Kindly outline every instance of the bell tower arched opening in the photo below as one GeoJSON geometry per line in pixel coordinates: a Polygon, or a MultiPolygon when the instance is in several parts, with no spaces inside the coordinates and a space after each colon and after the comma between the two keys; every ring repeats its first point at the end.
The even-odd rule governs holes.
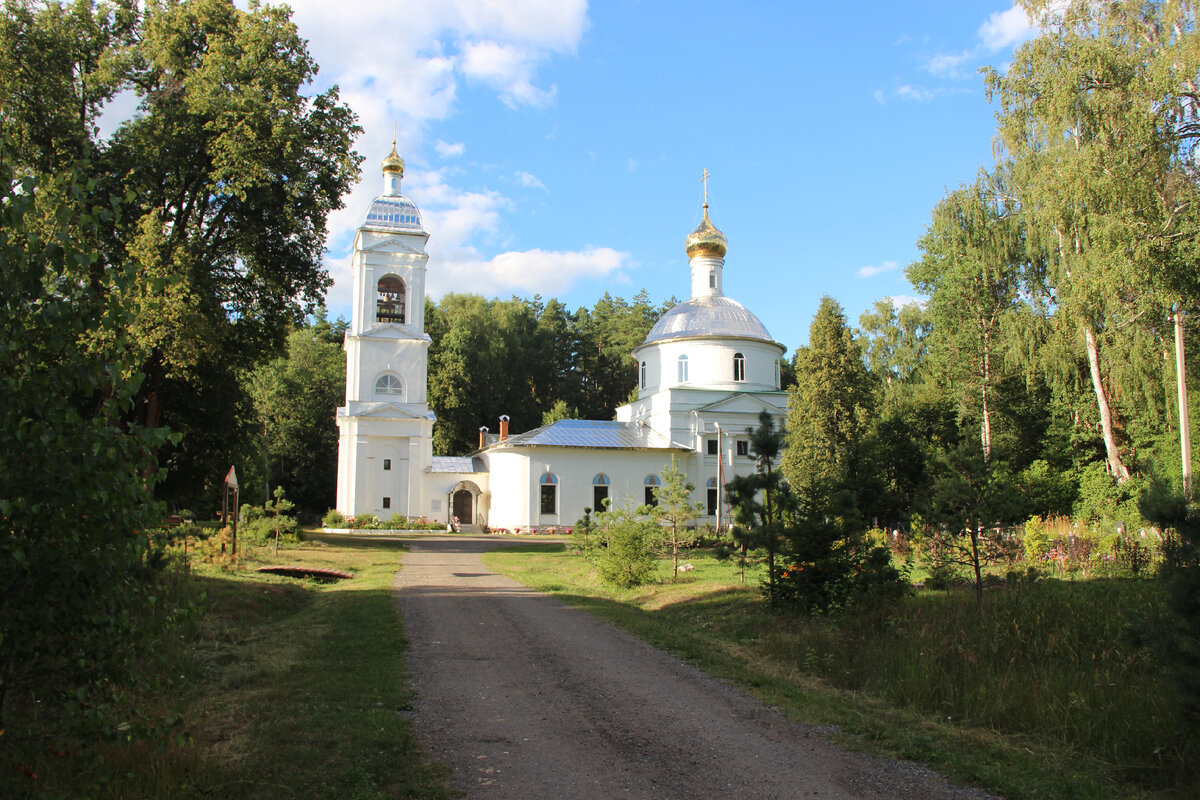
{"type": "Polygon", "coordinates": [[[389,274],[380,279],[377,285],[377,309],[376,318],[378,323],[393,323],[404,324],[405,320],[406,288],[403,280],[397,276],[389,274]]]}

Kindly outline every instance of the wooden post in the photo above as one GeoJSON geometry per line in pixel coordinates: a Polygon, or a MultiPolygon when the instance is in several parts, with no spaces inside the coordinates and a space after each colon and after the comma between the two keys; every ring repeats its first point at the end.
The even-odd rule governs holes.
{"type": "Polygon", "coordinates": [[[229,492],[233,492],[234,514],[234,519],[232,527],[232,555],[236,557],[237,551],[237,522],[240,512],[238,488],[239,487],[235,469],[232,465],[224,481],[224,488],[223,515],[226,521],[223,525],[227,524],[228,512],[228,504],[229,492]]]}

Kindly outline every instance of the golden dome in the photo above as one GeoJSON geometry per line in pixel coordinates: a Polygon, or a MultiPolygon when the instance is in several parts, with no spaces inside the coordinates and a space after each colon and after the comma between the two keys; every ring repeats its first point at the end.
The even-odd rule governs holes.
{"type": "Polygon", "coordinates": [[[709,255],[723,258],[727,251],[728,243],[724,234],[711,223],[708,214],[708,204],[705,202],[703,220],[697,228],[687,236],[685,242],[686,252],[689,258],[699,255],[709,255]]]}
{"type": "Polygon", "coordinates": [[[397,154],[394,141],[393,146],[390,154],[382,161],[382,168],[383,172],[388,173],[393,172],[398,173],[402,178],[405,166],[403,159],[397,154]]]}

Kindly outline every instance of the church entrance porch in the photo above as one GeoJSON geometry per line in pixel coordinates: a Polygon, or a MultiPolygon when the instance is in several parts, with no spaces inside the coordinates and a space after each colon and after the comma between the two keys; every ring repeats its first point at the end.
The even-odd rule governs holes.
{"type": "Polygon", "coordinates": [[[452,520],[457,519],[456,529],[464,531],[477,532],[480,526],[486,524],[480,503],[481,490],[473,481],[460,481],[449,490],[448,506],[452,520]]]}

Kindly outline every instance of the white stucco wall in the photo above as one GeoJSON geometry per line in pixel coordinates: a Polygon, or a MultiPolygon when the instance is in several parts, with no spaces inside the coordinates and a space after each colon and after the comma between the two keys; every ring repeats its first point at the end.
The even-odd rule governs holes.
{"type": "Polygon", "coordinates": [[[646,363],[646,385],[639,388],[639,395],[652,393],[668,388],[682,386],[698,386],[729,391],[767,391],[779,389],[777,363],[784,351],[781,345],[755,340],[690,338],[662,341],[635,351],[635,358],[646,363]],[[742,353],[745,358],[745,381],[734,381],[733,367],[735,353],[742,353]],[[679,357],[687,355],[688,380],[681,382],[678,375],[679,357]]]}

